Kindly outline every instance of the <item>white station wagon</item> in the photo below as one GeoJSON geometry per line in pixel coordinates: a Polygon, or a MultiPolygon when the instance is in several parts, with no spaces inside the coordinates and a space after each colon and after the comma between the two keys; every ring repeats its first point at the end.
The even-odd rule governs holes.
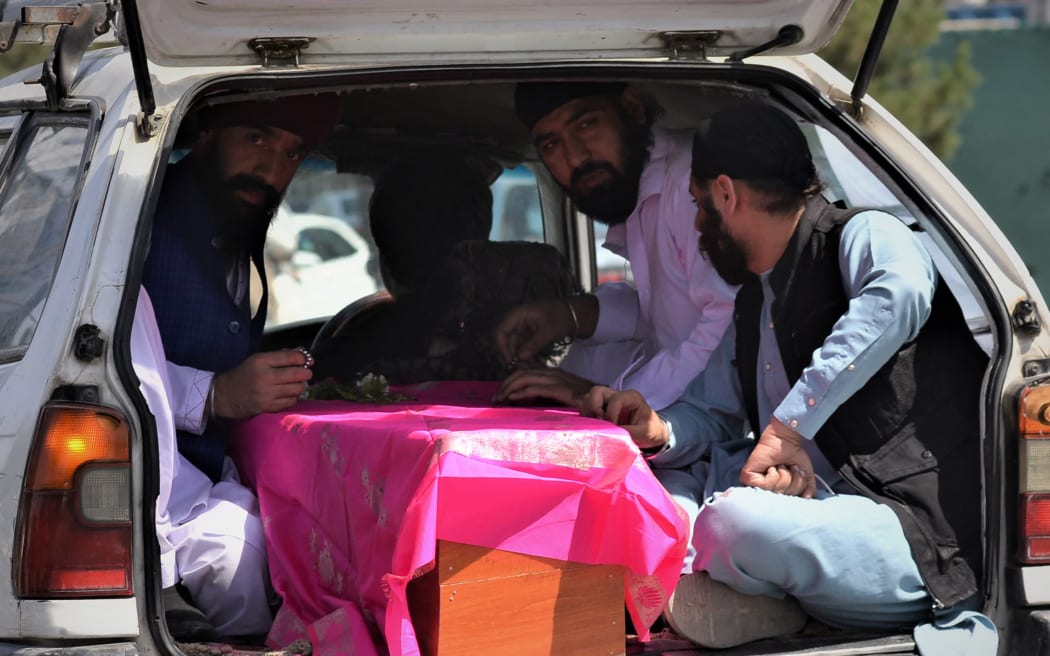
{"type": "MultiPolygon", "coordinates": [[[[751,98],[775,104],[802,123],[831,198],[853,206],[881,207],[920,227],[941,275],[963,307],[974,336],[990,357],[982,392],[983,472],[971,484],[983,491],[983,505],[968,509],[984,523],[983,611],[1000,627],[1000,654],[1048,653],[1050,625],[1050,313],[1023,262],[985,211],[925,146],[865,92],[896,2],[888,0],[863,64],[851,82],[813,54],[828,42],[850,8],[850,0],[569,0],[532,5],[514,0],[423,2],[416,0],[114,0],[53,7],[3,2],[0,49],[22,41],[54,44],[47,62],[0,81],[0,528],[0,654],[179,654],[165,623],[153,518],[158,481],[156,429],[131,365],[129,340],[158,193],[184,118],[218,98],[260,99],[338,90],[342,109],[339,124],[298,176],[316,176],[317,190],[345,188],[341,176],[364,175],[421,146],[447,147],[532,176],[541,200],[536,232],[567,256],[585,290],[597,284],[594,226],[572,206],[541,164],[512,106],[515,83],[540,80],[631,82],[663,108],[662,125],[690,128],[729,102],[751,98]],[[105,449],[86,439],[76,420],[86,414],[106,430],[105,449]]],[[[911,635],[827,631],[756,643],[722,653],[905,654],[915,649],[911,635]]],[[[310,343],[332,309],[356,300],[350,291],[330,288],[339,303],[296,315],[321,318],[267,327],[265,348],[310,343]]],[[[493,653],[496,636],[477,631],[477,653],[493,653]]],[[[623,650],[655,654],[642,643],[623,650]]]]}

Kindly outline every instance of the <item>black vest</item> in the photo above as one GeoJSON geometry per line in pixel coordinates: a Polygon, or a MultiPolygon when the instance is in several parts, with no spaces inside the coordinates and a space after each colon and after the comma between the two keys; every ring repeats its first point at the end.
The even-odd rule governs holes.
{"type": "MultiPolygon", "coordinates": [[[[841,405],[815,436],[817,445],[843,478],[865,496],[890,507],[899,518],[915,560],[933,599],[948,607],[975,594],[981,554],[980,388],[988,358],[972,337],[959,306],[944,283],[937,285],[930,316],[915,340],[904,345],[857,393],[841,405]]],[[[818,197],[809,203],[786,250],[772,272],[770,282],[776,298],[771,306],[776,337],[790,384],[795,383],[849,304],[839,271],[838,250],[842,227],[858,210],[841,210],[818,197]]],[[[764,427],[758,422],[756,374],[762,290],[757,278],[745,284],[736,298],[737,364],[749,421],[756,434],[764,427]]]]}
{"type": "MultiPolygon", "coordinates": [[[[262,241],[254,247],[250,256],[262,281],[263,288],[260,308],[253,318],[247,300],[239,306],[231,299],[226,282],[228,255],[214,245],[217,219],[187,160],[169,167],[152,227],[150,250],[144,267],[143,281],[153,303],[167,359],[175,364],[218,373],[234,368],[259,348],[265,319],[267,299],[266,279],[262,261],[262,241]]],[[[209,420],[204,434],[197,435],[181,430],[177,431],[179,452],[216,482],[220,479],[227,446],[227,428],[223,420],[209,420]]]]}

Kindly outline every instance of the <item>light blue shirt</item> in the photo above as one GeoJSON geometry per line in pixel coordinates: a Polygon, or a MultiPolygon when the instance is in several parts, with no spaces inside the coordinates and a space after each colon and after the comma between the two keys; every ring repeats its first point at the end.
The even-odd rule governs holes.
{"type": "MultiPolygon", "coordinates": [[[[929,315],[937,277],[929,254],[912,231],[892,215],[878,211],[865,211],[854,216],[842,229],[838,256],[843,287],[850,299],[847,309],[794,385],[789,386],[771,322],[772,291],[769,286],[769,271],[762,275],[763,301],[757,374],[759,416],[764,425],[751,428],[758,436],[773,415],[808,439],[805,444],[818,472],[834,486],[834,476],[826,460],[820,455],[812,438],[841,404],[861,388],[904,344],[915,338],[929,315]]],[[[738,376],[734,366],[736,334],[731,324],[706,367],[689,385],[678,401],[660,413],[669,430],[669,447],[652,458],[653,467],[687,467],[709,453],[710,446],[745,435],[746,413],[738,376]]]]}
{"type": "MultiPolygon", "coordinates": [[[[850,300],[847,308],[795,384],[790,386],[775,338],[771,316],[773,296],[767,272],[761,276],[763,299],[756,378],[759,416],[764,425],[752,428],[759,435],[773,415],[799,432],[816,471],[836,493],[855,492],[837,476],[812,439],[837,408],[855,393],[907,342],[915,339],[930,313],[937,277],[930,255],[909,228],[891,215],[876,211],[857,213],[842,229],[838,256],[842,283],[850,300]]],[[[736,342],[735,326],[731,324],[704,371],[691,382],[680,400],[660,413],[671,435],[668,448],[650,459],[654,468],[688,468],[703,488],[701,499],[735,485],[754,440],[743,438],[747,421],[739,379],[734,366],[736,342]]],[[[938,611],[935,621],[918,623],[913,634],[919,653],[928,656],[947,654],[988,655],[996,653],[998,641],[996,625],[979,611],[980,598],[976,596],[955,607],[938,611]]]]}

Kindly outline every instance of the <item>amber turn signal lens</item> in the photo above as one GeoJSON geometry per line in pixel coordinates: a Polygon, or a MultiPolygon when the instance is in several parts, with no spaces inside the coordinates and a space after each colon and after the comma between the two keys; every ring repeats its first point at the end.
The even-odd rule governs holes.
{"type": "Polygon", "coordinates": [[[41,441],[35,464],[28,473],[28,490],[47,490],[72,489],[75,471],[86,462],[100,461],[125,462],[129,460],[129,444],[127,428],[122,420],[106,410],[70,404],[52,404],[45,408],[38,434],[41,441]]]}

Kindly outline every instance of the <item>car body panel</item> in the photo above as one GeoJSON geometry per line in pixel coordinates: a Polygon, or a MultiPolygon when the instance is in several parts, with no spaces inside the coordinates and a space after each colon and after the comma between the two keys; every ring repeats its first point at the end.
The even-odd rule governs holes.
{"type": "Polygon", "coordinates": [[[804,33],[800,42],[782,49],[785,54],[812,52],[826,44],[840,24],[853,0],[827,0],[804,2],[790,0],[586,0],[546,3],[541,9],[512,0],[447,0],[440,4],[408,0],[363,1],[359,0],[232,0],[205,2],[190,0],[137,0],[149,60],[162,64],[193,66],[259,62],[259,56],[248,44],[250,39],[296,37],[311,39],[300,55],[301,63],[351,62],[365,58],[369,63],[427,61],[438,55],[445,61],[502,61],[526,58],[531,61],[665,56],[669,49],[659,35],[668,32],[718,31],[719,37],[706,49],[709,55],[724,55],[770,42],[784,25],[798,25],[804,33]],[[192,40],[180,36],[193,33],[192,40]]]}
{"type": "MultiPolygon", "coordinates": [[[[0,377],[0,398],[18,398],[18,403],[5,404],[0,414],[0,472],[19,473],[0,477],[0,516],[14,523],[30,441],[16,438],[32,434],[49,391],[60,385],[98,386],[100,403],[113,407],[132,407],[109,356],[86,363],[71,356],[74,331],[82,324],[98,325],[108,354],[112,353],[117,320],[123,303],[129,258],[133,248],[137,210],[142,204],[158,144],[138,142],[124,123],[104,121],[97,137],[94,157],[85,179],[50,296],[44,306],[38,328],[22,360],[0,366],[8,375],[0,377]]],[[[44,639],[130,636],[138,634],[139,622],[136,599],[19,601],[12,590],[11,558],[0,559],[0,637],[32,636],[44,639]],[[66,620],[78,616],[91,620],[66,620]]],[[[134,112],[135,89],[130,77],[130,62],[126,60],[107,67],[98,97],[105,98],[108,111],[117,116],[134,112]]],[[[0,553],[14,554],[13,531],[0,531],[0,553]]],[[[136,531],[135,552],[142,553],[140,531],[136,531]]],[[[132,450],[141,459],[140,445],[133,441],[132,450]]],[[[135,589],[142,589],[143,580],[137,580],[135,589]]],[[[133,511],[141,515],[141,505],[133,511]]]]}

